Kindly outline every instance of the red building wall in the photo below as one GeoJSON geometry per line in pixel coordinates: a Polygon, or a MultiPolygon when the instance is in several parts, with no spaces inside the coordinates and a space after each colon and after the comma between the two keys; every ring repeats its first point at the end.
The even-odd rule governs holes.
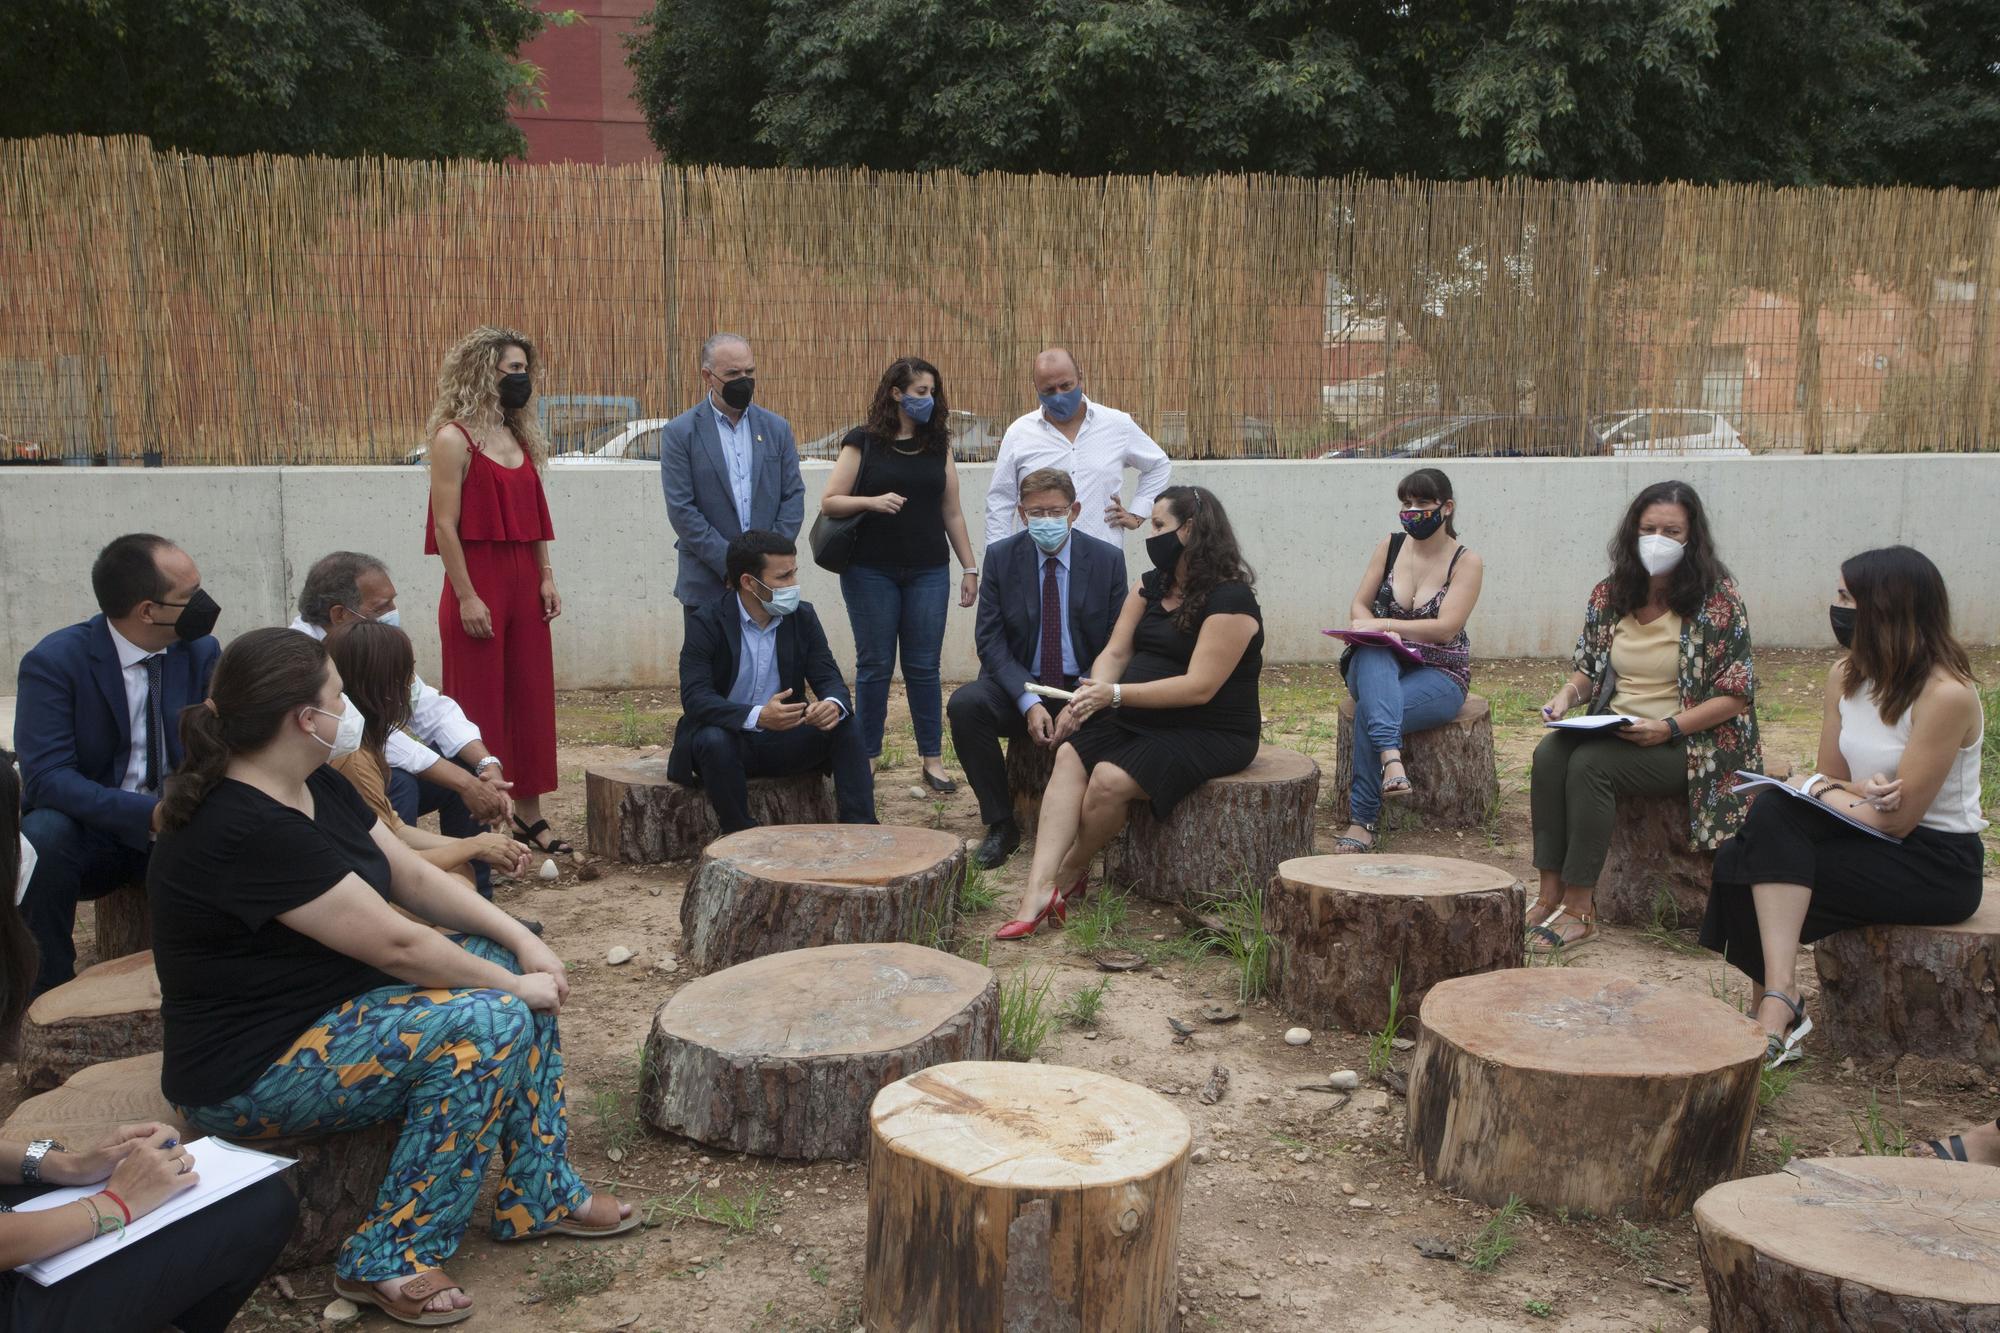
{"type": "Polygon", "coordinates": [[[622,39],[651,7],[650,0],[539,0],[542,10],[574,10],[582,16],[577,23],[544,31],[523,49],[523,57],[542,67],[545,106],[517,108],[515,119],[528,141],[527,162],[581,162],[613,165],[657,161],[660,155],[649,138],[643,116],[633,97],[633,81],[622,39]]]}

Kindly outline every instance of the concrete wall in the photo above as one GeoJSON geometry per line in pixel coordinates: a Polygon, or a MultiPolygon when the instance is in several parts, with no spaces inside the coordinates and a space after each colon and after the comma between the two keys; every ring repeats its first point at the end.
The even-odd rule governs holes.
{"type": "MultiPolygon", "coordinates": [[[[1977,643],[2000,642],[2000,589],[1993,515],[2000,496],[2000,455],[1918,455],[1660,462],[1516,459],[1454,462],[1462,536],[1487,560],[1486,587],[1470,627],[1476,656],[1565,655],[1576,636],[1586,592],[1605,569],[1604,542],[1630,496],[1647,482],[1680,476],[1708,501],[1724,555],[1741,579],[1758,644],[1828,646],[1826,611],[1840,558],[1870,546],[1907,541],[1932,555],[1951,584],[1960,634],[1977,643]]],[[[439,664],[435,617],[442,567],[421,554],[426,475],[417,468],[161,469],[47,469],[0,470],[0,693],[9,692],[19,658],[45,632],[93,613],[88,564],[104,541],[122,531],[156,530],[188,547],[224,610],[219,633],[290,620],[302,572],[323,552],[345,546],[381,556],[398,578],[404,621],[417,640],[421,667],[435,678],[439,664]]],[[[655,468],[641,465],[552,469],[548,479],[565,612],[554,633],[558,682],[566,687],[667,684],[674,678],[681,617],[671,595],[673,553],[655,468]]],[[[1258,575],[1271,661],[1325,661],[1335,656],[1319,629],[1342,623],[1370,543],[1395,527],[1394,484],[1406,468],[1390,462],[1244,462],[1184,463],[1175,478],[1212,487],[1229,507],[1258,575]]],[[[850,673],[853,649],[836,583],[806,560],[805,585],[850,673]]],[[[952,610],[944,657],[947,680],[976,675],[971,610],[952,610]]],[[[965,466],[959,476],[975,541],[989,468],[965,466]]],[[[829,468],[807,464],[808,516],[829,468]]],[[[1135,576],[1145,560],[1137,532],[1126,543],[1135,576]]]]}

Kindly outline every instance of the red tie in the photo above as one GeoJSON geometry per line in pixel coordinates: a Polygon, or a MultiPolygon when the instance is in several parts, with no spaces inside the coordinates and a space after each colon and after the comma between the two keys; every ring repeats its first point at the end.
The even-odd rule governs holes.
{"type": "Polygon", "coordinates": [[[1040,666],[1039,683],[1060,688],[1064,678],[1061,639],[1061,596],[1059,582],[1059,561],[1051,556],[1046,561],[1042,593],[1040,666]]]}

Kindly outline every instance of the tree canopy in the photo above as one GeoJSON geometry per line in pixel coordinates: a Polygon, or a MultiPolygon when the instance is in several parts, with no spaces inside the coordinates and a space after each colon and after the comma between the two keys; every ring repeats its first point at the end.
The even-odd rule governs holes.
{"type": "Polygon", "coordinates": [[[1115,172],[1405,175],[1447,179],[1517,174],[1588,179],[2000,185],[2000,6],[1985,0],[1267,0],[659,0],[633,40],[630,58],[654,140],[674,162],[1101,174],[1115,172]]]}

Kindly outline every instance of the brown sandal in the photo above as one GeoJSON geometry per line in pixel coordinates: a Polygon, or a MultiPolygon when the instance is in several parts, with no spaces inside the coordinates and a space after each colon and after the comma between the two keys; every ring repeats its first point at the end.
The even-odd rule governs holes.
{"type": "Polygon", "coordinates": [[[577,1220],[573,1215],[567,1216],[541,1230],[516,1234],[506,1238],[507,1242],[518,1242],[560,1236],[590,1239],[606,1238],[631,1232],[644,1225],[641,1210],[635,1207],[631,1213],[607,1224],[595,1225],[577,1220]]]}
{"type": "Polygon", "coordinates": [[[374,1283],[336,1278],[333,1285],[337,1294],[356,1304],[377,1308],[391,1318],[406,1325],[424,1327],[450,1325],[470,1319],[474,1313],[474,1307],[438,1311],[425,1309],[426,1304],[438,1295],[463,1289],[440,1268],[419,1273],[405,1285],[398,1296],[393,1299],[383,1294],[374,1283]]]}
{"type": "Polygon", "coordinates": [[[1595,914],[1577,913],[1559,904],[1554,911],[1527,932],[1529,953],[1544,956],[1576,949],[1596,938],[1598,932],[1595,914]],[[1567,915],[1573,918],[1585,928],[1575,937],[1565,940],[1555,927],[1560,918],[1567,915]]]}

